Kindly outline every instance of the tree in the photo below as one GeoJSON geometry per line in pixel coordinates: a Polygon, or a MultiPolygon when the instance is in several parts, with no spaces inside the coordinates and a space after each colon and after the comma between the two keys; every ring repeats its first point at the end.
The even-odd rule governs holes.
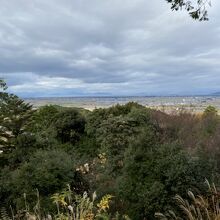
{"type": "Polygon", "coordinates": [[[144,132],[151,130],[155,137],[157,136],[156,133],[157,129],[155,125],[152,123],[150,115],[150,109],[145,109],[135,104],[128,103],[128,104],[124,106],[120,106],[122,113],[121,115],[118,115],[117,109],[118,107],[115,108],[115,112],[117,112],[117,116],[109,115],[108,119],[102,121],[99,128],[97,128],[97,139],[100,144],[100,152],[105,154],[107,159],[107,163],[109,175],[110,174],[116,175],[120,171],[123,166],[124,154],[125,150],[128,148],[129,144],[138,138],[144,132]]]}
{"type": "Polygon", "coordinates": [[[53,105],[46,105],[42,107],[41,107],[34,113],[32,122],[30,127],[31,131],[36,132],[36,133],[41,132],[46,130],[52,126],[53,126],[53,123],[56,119],[56,114],[60,112],[59,111],[57,107],[53,105]]]}
{"type": "Polygon", "coordinates": [[[123,174],[119,181],[119,193],[120,197],[127,206],[129,216],[133,219],[154,219],[154,213],[157,211],[163,211],[171,209],[173,202],[173,198],[178,192],[181,196],[185,194],[185,189],[201,189],[203,185],[202,184],[206,177],[209,178],[212,174],[213,169],[212,164],[204,163],[198,158],[191,158],[188,154],[181,150],[181,147],[176,144],[160,144],[153,142],[151,136],[144,135],[143,138],[138,140],[135,144],[131,146],[127,152],[123,174]]]}
{"type": "Polygon", "coordinates": [[[215,107],[211,106],[209,106],[204,110],[202,120],[202,126],[205,133],[203,134],[205,135],[212,136],[216,131],[217,133],[217,129],[219,126],[219,120],[218,111],[215,107]]]}
{"type": "Polygon", "coordinates": [[[7,88],[5,81],[2,79],[0,79],[0,89],[4,90],[8,89],[7,88]]]}
{"type": "Polygon", "coordinates": [[[191,1],[185,0],[166,0],[167,2],[171,4],[171,9],[176,11],[179,10],[184,9],[188,11],[190,16],[195,20],[204,21],[208,20],[208,18],[207,5],[211,6],[211,1],[209,0],[195,0],[191,1]]]}
{"type": "Polygon", "coordinates": [[[30,117],[31,118],[34,111],[29,103],[25,103],[24,100],[20,99],[20,98],[13,94],[10,94],[5,91],[7,88],[5,83],[1,79],[0,84],[0,85],[3,91],[0,92],[0,150],[4,152],[9,151],[11,150],[13,143],[10,141],[17,137],[20,134],[24,133],[29,122],[30,117]]]}
{"type": "Polygon", "coordinates": [[[213,106],[209,106],[205,108],[207,109],[204,110],[204,116],[212,115],[213,116],[217,116],[218,112],[218,110],[213,106]]]}
{"type": "Polygon", "coordinates": [[[63,143],[65,143],[69,142],[73,144],[74,144],[81,139],[80,138],[84,131],[85,125],[85,120],[83,116],[77,110],[73,109],[66,109],[68,110],[64,110],[57,114],[56,114],[55,126],[57,134],[57,138],[63,143]]]}
{"type": "MultiPolygon", "coordinates": [[[[5,127],[4,129],[0,123],[0,153],[1,153],[3,152],[1,148],[2,148],[2,144],[6,142],[8,137],[7,132],[6,134],[5,127]]],[[[3,91],[7,89],[6,84],[3,79],[0,79],[0,98],[2,99],[4,95],[4,92],[3,91]]]]}
{"type": "Polygon", "coordinates": [[[52,194],[61,190],[66,187],[66,184],[70,184],[74,188],[74,192],[81,193],[88,189],[86,184],[83,179],[81,175],[76,169],[76,161],[67,153],[60,149],[55,149],[51,150],[39,150],[34,153],[31,157],[29,161],[21,164],[19,168],[13,171],[10,171],[5,167],[2,172],[2,177],[0,173],[0,198],[1,202],[5,202],[8,204],[23,205],[23,193],[26,193],[28,198],[30,199],[30,203],[33,204],[36,193],[37,188],[41,196],[45,198],[49,198],[52,194]]]}
{"type": "Polygon", "coordinates": [[[25,102],[14,94],[10,94],[6,92],[7,87],[5,82],[1,78],[0,80],[0,135],[0,167],[5,166],[8,162],[9,158],[12,156],[11,154],[16,147],[16,143],[18,136],[24,134],[28,137],[28,128],[27,128],[34,111],[31,105],[25,102]]]}

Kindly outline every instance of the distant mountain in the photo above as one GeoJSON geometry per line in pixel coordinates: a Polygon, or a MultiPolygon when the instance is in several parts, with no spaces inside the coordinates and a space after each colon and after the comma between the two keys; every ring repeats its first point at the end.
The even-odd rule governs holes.
{"type": "Polygon", "coordinates": [[[212,93],[211,95],[216,96],[220,96],[220,92],[214,92],[216,93],[212,93]]]}

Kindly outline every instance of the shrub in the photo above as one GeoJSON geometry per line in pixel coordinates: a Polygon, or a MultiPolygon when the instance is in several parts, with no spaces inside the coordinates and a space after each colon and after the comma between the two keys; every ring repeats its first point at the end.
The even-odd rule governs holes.
{"type": "Polygon", "coordinates": [[[37,188],[42,196],[47,197],[52,194],[62,189],[69,183],[75,187],[75,191],[78,192],[84,191],[88,187],[84,183],[82,178],[80,174],[76,171],[74,162],[68,154],[61,150],[50,150],[52,151],[39,150],[31,157],[29,162],[23,163],[19,168],[12,172],[10,179],[6,181],[5,187],[10,190],[10,200],[16,201],[17,205],[22,204],[22,196],[24,192],[31,198],[35,193],[35,191],[37,188]]]}
{"type": "Polygon", "coordinates": [[[59,140],[63,143],[70,142],[73,144],[75,144],[79,140],[81,136],[84,132],[85,124],[85,120],[83,116],[79,113],[79,111],[72,109],[66,109],[68,110],[64,110],[57,114],[56,115],[56,119],[54,124],[56,129],[57,135],[58,140],[59,140]]]}
{"type": "Polygon", "coordinates": [[[169,210],[173,205],[173,201],[172,199],[177,193],[184,194],[186,188],[193,189],[202,189],[201,182],[205,178],[205,174],[211,175],[210,171],[210,167],[203,166],[204,170],[201,169],[200,159],[196,158],[191,158],[185,153],[181,149],[177,144],[171,144],[159,145],[151,142],[149,138],[146,140],[140,140],[137,144],[132,146],[127,153],[127,158],[125,162],[125,166],[123,175],[119,181],[119,194],[129,209],[129,215],[134,219],[142,219],[145,217],[148,219],[154,219],[154,214],[155,210],[169,210]]]}

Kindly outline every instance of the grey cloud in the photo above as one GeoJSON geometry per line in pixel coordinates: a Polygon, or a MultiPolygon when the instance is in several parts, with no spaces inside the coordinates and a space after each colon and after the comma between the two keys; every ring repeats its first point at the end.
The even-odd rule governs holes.
{"type": "Polygon", "coordinates": [[[22,95],[33,95],[28,89],[33,88],[35,94],[47,96],[54,94],[66,95],[103,94],[115,95],[126,94],[130,95],[143,94],[183,94],[204,93],[219,90],[216,82],[220,82],[220,64],[217,60],[220,60],[220,18],[218,11],[220,5],[217,0],[213,0],[213,6],[210,10],[210,21],[201,23],[192,21],[184,12],[173,13],[164,0],[149,1],[145,0],[126,0],[122,2],[115,0],[105,1],[95,0],[91,1],[81,0],[72,1],[68,0],[59,1],[55,0],[35,0],[31,1],[25,0],[14,0],[8,1],[1,1],[0,18],[0,73],[12,86],[11,90],[22,95]],[[48,79],[57,84],[55,92],[53,84],[47,83],[48,79]],[[59,88],[59,77],[62,82],[59,88]]]}

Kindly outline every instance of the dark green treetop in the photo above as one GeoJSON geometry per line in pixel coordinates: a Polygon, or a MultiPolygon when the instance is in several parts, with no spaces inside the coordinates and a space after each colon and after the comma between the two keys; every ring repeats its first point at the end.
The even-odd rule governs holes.
{"type": "Polygon", "coordinates": [[[0,80],[0,89],[1,87],[0,96],[0,150],[4,151],[7,149],[8,151],[11,146],[12,148],[11,141],[12,139],[17,137],[20,134],[24,133],[28,124],[30,117],[32,117],[33,110],[32,106],[28,103],[26,103],[21,99],[17,96],[13,94],[11,94],[5,91],[7,88],[6,84],[1,78],[0,80]]]}

